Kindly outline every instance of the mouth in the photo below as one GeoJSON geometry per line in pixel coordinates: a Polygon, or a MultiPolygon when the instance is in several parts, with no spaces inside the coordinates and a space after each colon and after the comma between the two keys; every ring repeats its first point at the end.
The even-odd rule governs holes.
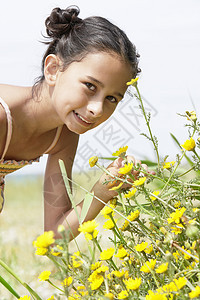
{"type": "Polygon", "coordinates": [[[76,117],[76,119],[78,119],[81,123],[82,124],[88,126],[92,124],[92,122],[90,122],[86,119],[78,114],[77,112],[73,111],[73,112],[76,117]]]}

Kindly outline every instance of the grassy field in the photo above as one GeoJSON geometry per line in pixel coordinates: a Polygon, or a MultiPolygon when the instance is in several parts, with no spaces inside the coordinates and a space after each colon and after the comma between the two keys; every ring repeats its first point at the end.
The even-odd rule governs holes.
{"type": "MultiPolygon", "coordinates": [[[[0,257],[7,265],[11,267],[20,278],[29,284],[34,288],[43,299],[46,299],[52,295],[52,292],[47,283],[43,282],[39,282],[38,275],[43,271],[48,269],[52,271],[53,265],[44,257],[36,256],[34,253],[35,250],[32,243],[37,237],[39,235],[43,233],[43,197],[42,193],[43,187],[43,179],[38,176],[21,176],[14,178],[8,176],[6,181],[5,196],[6,200],[3,212],[0,216],[0,257]]],[[[0,275],[10,283],[20,295],[24,295],[28,293],[20,284],[0,267],[0,275]]],[[[99,176],[98,174],[93,174],[90,181],[86,181],[84,176],[74,175],[74,180],[86,188],[90,189],[99,176]]],[[[15,296],[11,296],[4,286],[0,284],[0,300],[13,300],[15,296]]],[[[75,198],[81,200],[85,193],[75,188],[75,198]]],[[[70,242],[71,251],[76,250],[74,242],[70,242]]],[[[80,235],[78,238],[80,244],[80,239],[84,239],[80,235]]]]}

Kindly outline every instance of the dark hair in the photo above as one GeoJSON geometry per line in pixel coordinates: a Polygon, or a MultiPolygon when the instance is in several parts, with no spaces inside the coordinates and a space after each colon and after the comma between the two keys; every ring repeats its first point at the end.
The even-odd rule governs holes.
{"type": "Polygon", "coordinates": [[[44,81],[44,64],[46,57],[50,54],[55,54],[63,61],[63,70],[71,63],[74,61],[79,61],[85,57],[88,53],[102,51],[108,52],[109,51],[117,54],[131,65],[133,79],[141,71],[138,67],[138,60],[139,56],[136,52],[136,48],[130,41],[124,32],[105,18],[97,16],[89,17],[83,20],[78,17],[80,11],[77,6],[71,6],[63,10],[59,8],[54,8],[45,22],[47,35],[50,40],[44,43],[49,45],[43,57],[42,64],[42,76],[39,77],[35,83],[36,86],[44,81]]]}

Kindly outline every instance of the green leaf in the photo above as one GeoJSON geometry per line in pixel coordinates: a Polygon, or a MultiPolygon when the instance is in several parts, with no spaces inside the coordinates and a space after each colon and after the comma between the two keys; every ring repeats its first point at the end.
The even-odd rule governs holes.
{"type": "Polygon", "coordinates": [[[10,293],[14,295],[18,300],[20,297],[17,293],[10,285],[7,281],[0,276],[0,283],[2,283],[6,289],[8,289],[10,293]]]}
{"type": "Polygon", "coordinates": [[[82,223],[85,218],[87,214],[93,199],[94,192],[90,193],[87,193],[85,196],[82,209],[81,214],[80,222],[82,223]]]}
{"type": "Polygon", "coordinates": [[[72,204],[72,206],[76,214],[79,221],[79,225],[81,223],[80,220],[80,216],[79,216],[77,208],[75,203],[73,199],[72,191],[70,185],[67,174],[64,163],[63,161],[59,159],[59,163],[62,175],[65,185],[68,195],[72,204]]]}
{"type": "Polygon", "coordinates": [[[147,166],[152,167],[159,165],[157,164],[159,163],[148,160],[142,160],[142,164],[146,164],[147,166]]]}

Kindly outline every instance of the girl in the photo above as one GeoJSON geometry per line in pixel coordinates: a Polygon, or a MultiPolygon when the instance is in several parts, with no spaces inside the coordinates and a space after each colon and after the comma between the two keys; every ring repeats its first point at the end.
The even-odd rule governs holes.
{"type": "MultiPolygon", "coordinates": [[[[44,192],[44,218],[45,230],[53,230],[58,238],[57,226],[62,223],[66,228],[69,223],[74,235],[77,235],[78,221],[67,194],[62,178],[58,161],[60,159],[64,161],[68,176],[71,177],[72,166],[78,143],[79,135],[99,125],[110,117],[123,97],[127,87],[126,83],[136,76],[139,71],[138,66],[138,58],[135,47],[129,40],[123,31],[102,17],[90,17],[83,20],[78,17],[80,10],[76,7],[70,7],[64,10],[57,8],[53,9],[50,16],[45,21],[48,38],[48,47],[42,61],[42,74],[33,87],[20,87],[0,84],[0,124],[1,128],[0,135],[0,186],[1,190],[0,205],[0,212],[3,208],[4,198],[4,176],[26,165],[38,160],[41,155],[48,152],[48,158],[45,175],[44,192]]],[[[104,173],[92,189],[96,196],[107,202],[117,193],[109,190],[109,185],[102,184],[108,176],[104,173]]],[[[100,202],[94,199],[86,217],[85,221],[92,219],[99,213],[103,206],[100,202]]],[[[113,175],[117,175],[119,169],[122,165],[122,159],[118,159],[107,168],[113,175]]],[[[76,208],[81,214],[82,201],[76,208]]],[[[132,156],[127,159],[137,162],[132,156]]]]}

